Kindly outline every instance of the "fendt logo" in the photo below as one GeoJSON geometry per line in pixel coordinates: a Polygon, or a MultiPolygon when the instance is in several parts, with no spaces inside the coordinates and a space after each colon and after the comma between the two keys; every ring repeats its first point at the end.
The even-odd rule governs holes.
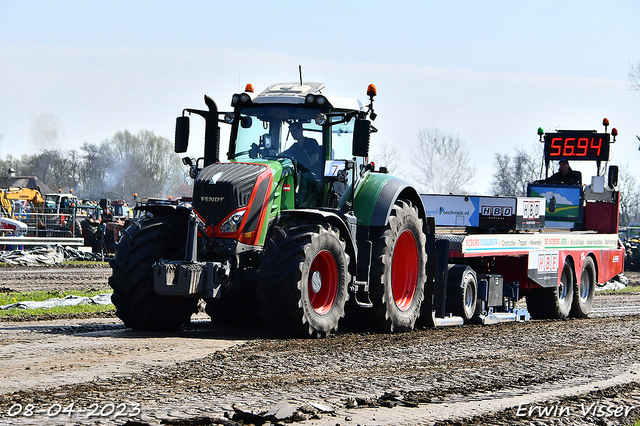
{"type": "Polygon", "coordinates": [[[523,212],[523,219],[538,219],[540,216],[540,201],[524,201],[523,204],[524,205],[523,212]]]}
{"type": "Polygon", "coordinates": [[[513,215],[513,208],[509,206],[482,206],[481,215],[485,216],[500,217],[508,217],[513,215]]]}
{"type": "Polygon", "coordinates": [[[217,197],[201,196],[201,201],[206,202],[216,203],[220,203],[223,202],[225,197],[217,197]]]}

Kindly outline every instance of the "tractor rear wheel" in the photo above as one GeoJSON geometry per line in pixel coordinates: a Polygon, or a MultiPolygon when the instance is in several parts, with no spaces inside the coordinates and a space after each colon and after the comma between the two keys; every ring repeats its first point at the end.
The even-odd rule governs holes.
{"type": "Polygon", "coordinates": [[[180,260],[184,258],[184,246],[186,238],[186,224],[174,218],[156,217],[140,222],[135,222],[124,232],[120,241],[115,247],[116,253],[111,265],[113,272],[108,284],[114,289],[112,300],[117,310],[116,314],[124,323],[126,327],[141,330],[178,330],[184,325],[189,323],[191,315],[196,312],[198,299],[162,296],[154,292],[154,286],[152,265],[161,258],[168,260],[180,260]]]}
{"type": "Polygon", "coordinates": [[[364,327],[384,332],[401,332],[413,329],[420,314],[421,305],[424,298],[424,288],[426,280],[426,265],[427,261],[425,236],[423,230],[423,221],[419,216],[417,208],[407,200],[399,199],[393,206],[387,225],[371,231],[372,253],[370,280],[370,297],[373,304],[373,308],[365,309],[355,307],[349,310],[347,320],[358,328],[364,327]]]}
{"type": "Polygon", "coordinates": [[[527,308],[533,318],[538,319],[564,319],[568,317],[572,307],[574,287],[573,268],[571,262],[567,259],[564,264],[559,285],[555,287],[538,289],[529,292],[526,297],[527,308]]]}
{"type": "Polygon", "coordinates": [[[344,315],[344,306],[348,297],[348,284],[351,276],[348,271],[349,257],[345,250],[345,243],[336,229],[326,224],[299,221],[281,226],[274,226],[269,233],[261,261],[260,280],[257,296],[259,305],[259,314],[265,327],[276,337],[293,337],[326,336],[338,328],[339,321],[344,315]]]}

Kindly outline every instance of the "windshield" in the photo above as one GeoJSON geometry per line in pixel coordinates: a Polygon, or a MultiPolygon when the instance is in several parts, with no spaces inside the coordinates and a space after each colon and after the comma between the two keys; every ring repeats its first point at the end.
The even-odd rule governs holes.
{"type": "Polygon", "coordinates": [[[317,109],[302,108],[294,106],[266,106],[241,109],[235,145],[235,152],[229,156],[241,161],[247,161],[254,158],[267,158],[271,157],[292,158],[311,170],[319,167],[324,159],[323,138],[322,127],[314,123],[314,117],[321,111],[317,109]]]}

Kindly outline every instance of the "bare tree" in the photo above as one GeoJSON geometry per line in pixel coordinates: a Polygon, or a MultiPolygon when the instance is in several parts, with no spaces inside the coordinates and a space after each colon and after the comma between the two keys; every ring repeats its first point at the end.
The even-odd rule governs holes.
{"type": "Polygon", "coordinates": [[[630,82],[629,87],[630,85],[631,90],[638,91],[640,91],[640,61],[635,64],[630,64],[629,80],[630,82]]]}
{"type": "Polygon", "coordinates": [[[146,197],[161,197],[168,195],[169,189],[181,181],[183,170],[182,164],[178,155],[174,153],[172,143],[166,138],[155,135],[152,131],[141,130],[136,136],[126,130],[117,133],[109,140],[102,143],[105,149],[109,151],[112,159],[111,167],[106,171],[107,191],[110,198],[121,198],[131,202],[133,192],[146,197]]]}
{"type": "Polygon", "coordinates": [[[390,173],[395,175],[399,164],[400,160],[397,154],[397,150],[391,147],[385,142],[380,145],[380,149],[371,155],[371,160],[375,163],[377,167],[386,167],[389,172],[390,173]]]}
{"type": "Polygon", "coordinates": [[[417,152],[412,162],[418,168],[418,173],[415,178],[423,187],[426,192],[446,194],[463,192],[466,185],[472,181],[475,173],[475,168],[471,163],[469,153],[464,142],[456,135],[446,133],[437,128],[424,128],[418,131],[418,141],[417,152]]]}
{"type": "Polygon", "coordinates": [[[627,165],[619,167],[618,184],[618,189],[620,193],[620,226],[626,226],[631,222],[640,222],[640,208],[639,204],[640,194],[640,189],[635,175],[631,173],[627,165]]]}
{"type": "Polygon", "coordinates": [[[536,147],[528,151],[524,147],[514,146],[515,154],[512,158],[509,154],[496,154],[494,164],[495,170],[490,190],[492,194],[507,196],[525,196],[527,191],[527,185],[532,182],[541,177],[543,165],[542,160],[542,144],[538,144],[536,147]]]}

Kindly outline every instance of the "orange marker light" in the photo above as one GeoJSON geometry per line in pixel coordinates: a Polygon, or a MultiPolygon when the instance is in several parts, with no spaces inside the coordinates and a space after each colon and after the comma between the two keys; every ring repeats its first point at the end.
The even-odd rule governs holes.
{"type": "Polygon", "coordinates": [[[604,118],[603,121],[603,126],[609,126],[609,120],[606,118],[604,118]]]}
{"type": "Polygon", "coordinates": [[[376,96],[377,94],[377,90],[374,84],[369,84],[367,90],[367,96],[372,97],[376,96]]]}
{"type": "Polygon", "coordinates": [[[615,138],[618,134],[618,132],[616,128],[613,128],[611,132],[611,133],[615,138]]]}
{"type": "Polygon", "coordinates": [[[245,86],[245,92],[247,92],[254,93],[254,89],[252,85],[252,83],[251,85],[250,83],[245,86]]]}

